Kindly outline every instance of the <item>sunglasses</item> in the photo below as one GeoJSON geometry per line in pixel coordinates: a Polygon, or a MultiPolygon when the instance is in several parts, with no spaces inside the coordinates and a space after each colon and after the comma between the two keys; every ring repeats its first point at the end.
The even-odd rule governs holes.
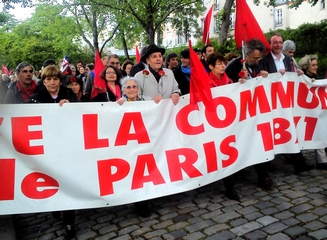
{"type": "Polygon", "coordinates": [[[119,65],[121,63],[119,62],[111,62],[108,64],[113,65],[119,65]]]}
{"type": "Polygon", "coordinates": [[[131,85],[133,86],[127,86],[124,88],[128,89],[128,90],[137,88],[137,86],[135,85],[131,85]]]}
{"type": "Polygon", "coordinates": [[[33,70],[22,70],[23,73],[29,73],[27,72],[32,73],[33,73],[33,70]]]}

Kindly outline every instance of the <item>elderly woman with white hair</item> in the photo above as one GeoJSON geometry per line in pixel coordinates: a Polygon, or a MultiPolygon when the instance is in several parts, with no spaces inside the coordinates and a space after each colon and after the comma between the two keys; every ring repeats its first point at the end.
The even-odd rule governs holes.
{"type": "Polygon", "coordinates": [[[120,82],[122,87],[122,91],[123,93],[121,98],[116,101],[119,105],[121,105],[126,101],[130,102],[131,101],[141,101],[145,99],[140,98],[138,92],[139,87],[138,84],[137,80],[133,77],[131,77],[127,76],[127,77],[121,79],[120,82]]]}
{"type": "MultiPolygon", "coordinates": [[[[318,56],[314,54],[308,54],[299,60],[298,64],[300,68],[301,68],[305,75],[312,79],[313,82],[317,78],[318,60],[318,56]]],[[[317,168],[327,170],[327,159],[325,151],[325,149],[316,149],[315,152],[315,156],[317,167],[317,168]]]]}

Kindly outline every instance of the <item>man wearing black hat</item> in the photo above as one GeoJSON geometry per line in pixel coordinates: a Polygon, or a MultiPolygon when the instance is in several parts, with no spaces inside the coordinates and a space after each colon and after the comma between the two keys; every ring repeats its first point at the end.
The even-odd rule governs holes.
{"type": "Polygon", "coordinates": [[[165,52],[165,48],[160,48],[154,44],[150,44],[145,53],[141,58],[141,61],[147,63],[147,68],[142,71],[138,72],[135,76],[139,84],[141,96],[146,100],[153,99],[157,104],[162,99],[171,98],[174,104],[178,104],[180,93],[180,89],[178,88],[178,84],[174,76],[173,72],[169,69],[162,67],[163,63],[163,55],[165,52]]]}
{"type": "MultiPolygon", "coordinates": [[[[177,81],[176,81],[173,73],[171,70],[162,67],[163,63],[163,55],[165,52],[165,48],[160,48],[154,44],[150,44],[146,49],[142,55],[140,60],[144,63],[148,63],[145,69],[138,72],[135,76],[139,86],[140,97],[146,100],[152,99],[157,103],[159,103],[161,99],[167,98],[171,98],[174,104],[177,104],[179,100],[180,92],[177,81]]],[[[135,209],[138,214],[143,217],[147,217],[151,215],[148,205],[148,201],[144,201],[135,203],[135,209]]]]}
{"type": "Polygon", "coordinates": [[[177,69],[173,71],[175,78],[178,83],[182,95],[188,94],[190,91],[190,78],[191,74],[190,61],[190,54],[189,49],[185,49],[180,53],[181,59],[181,64],[177,69]]]}

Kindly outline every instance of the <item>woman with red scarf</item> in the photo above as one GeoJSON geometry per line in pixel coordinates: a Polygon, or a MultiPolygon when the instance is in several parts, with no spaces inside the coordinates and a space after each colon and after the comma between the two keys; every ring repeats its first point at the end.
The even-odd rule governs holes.
{"type": "MultiPolygon", "coordinates": [[[[212,87],[216,87],[221,86],[232,83],[234,82],[229,78],[225,72],[226,62],[224,56],[218,53],[214,53],[210,55],[209,56],[207,60],[207,65],[209,69],[210,85],[212,87]]],[[[238,201],[241,199],[240,198],[235,189],[233,181],[232,176],[229,176],[223,179],[223,180],[226,190],[226,195],[229,199],[238,201]]],[[[246,80],[242,78],[238,81],[243,82],[247,81],[246,80]]]]}
{"type": "Polygon", "coordinates": [[[121,92],[120,79],[121,81],[122,76],[121,71],[117,68],[113,66],[108,66],[102,71],[100,76],[101,80],[105,81],[106,86],[105,90],[101,92],[93,98],[91,98],[92,103],[93,102],[107,102],[109,101],[114,102],[121,98],[122,97],[121,92]]]}

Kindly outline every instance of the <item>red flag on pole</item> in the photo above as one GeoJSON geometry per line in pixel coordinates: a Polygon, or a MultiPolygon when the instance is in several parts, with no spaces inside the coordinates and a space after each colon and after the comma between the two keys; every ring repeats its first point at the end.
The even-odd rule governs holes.
{"type": "Polygon", "coordinates": [[[205,45],[210,44],[210,38],[209,40],[210,32],[210,26],[212,15],[213,7],[212,5],[208,12],[204,20],[203,30],[202,37],[202,41],[205,45]]]}
{"type": "Polygon", "coordinates": [[[190,62],[191,67],[190,88],[190,102],[191,104],[195,104],[200,101],[202,101],[206,108],[210,111],[214,110],[214,108],[210,86],[210,79],[208,74],[202,64],[200,60],[194,51],[192,47],[191,41],[189,40],[190,62]]]}
{"type": "Polygon", "coordinates": [[[106,84],[104,80],[100,78],[101,73],[104,69],[105,66],[104,65],[102,61],[99,53],[97,49],[95,55],[95,64],[93,72],[94,72],[94,83],[92,89],[91,95],[91,99],[98,95],[99,93],[103,92],[107,92],[106,84]]]}
{"type": "Polygon", "coordinates": [[[252,12],[246,2],[246,0],[236,0],[236,15],[234,31],[234,35],[236,44],[238,48],[242,48],[242,41],[246,42],[247,41],[255,38],[261,41],[266,47],[267,52],[271,51],[270,50],[270,46],[258,23],[252,13],[252,12]]]}
{"type": "Polygon", "coordinates": [[[140,61],[140,54],[138,48],[138,46],[135,47],[136,55],[136,62],[139,63],[140,61]]]}
{"type": "Polygon", "coordinates": [[[11,75],[9,70],[5,67],[6,66],[2,64],[2,71],[5,75],[6,74],[10,76],[11,75]]]}

